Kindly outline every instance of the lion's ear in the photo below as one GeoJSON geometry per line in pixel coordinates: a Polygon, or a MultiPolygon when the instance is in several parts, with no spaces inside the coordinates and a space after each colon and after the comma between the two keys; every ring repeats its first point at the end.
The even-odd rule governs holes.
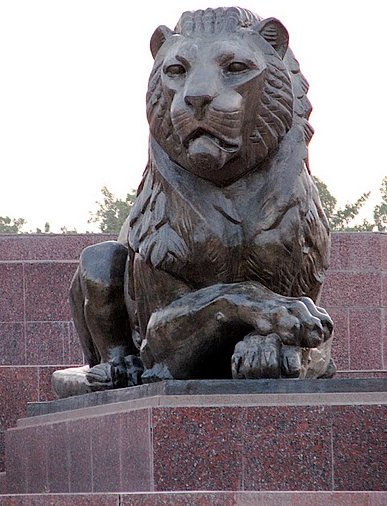
{"type": "Polygon", "coordinates": [[[272,45],[282,59],[287,51],[289,40],[289,36],[288,32],[284,26],[280,21],[275,18],[271,17],[260,22],[254,27],[254,31],[258,32],[268,43],[272,45]]]}
{"type": "Polygon", "coordinates": [[[150,47],[153,58],[155,58],[159,50],[166,40],[168,38],[173,35],[174,32],[164,25],[160,25],[154,32],[151,38],[150,43],[150,47]]]}

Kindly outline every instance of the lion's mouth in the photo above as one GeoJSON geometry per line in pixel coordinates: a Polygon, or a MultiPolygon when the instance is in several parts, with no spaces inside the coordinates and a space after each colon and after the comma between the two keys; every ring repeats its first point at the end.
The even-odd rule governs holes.
{"type": "Polygon", "coordinates": [[[199,128],[190,133],[185,139],[183,143],[186,148],[187,148],[195,141],[200,138],[205,139],[211,143],[218,148],[228,153],[233,153],[239,150],[239,143],[234,143],[224,138],[218,137],[207,131],[202,128],[199,128]]]}

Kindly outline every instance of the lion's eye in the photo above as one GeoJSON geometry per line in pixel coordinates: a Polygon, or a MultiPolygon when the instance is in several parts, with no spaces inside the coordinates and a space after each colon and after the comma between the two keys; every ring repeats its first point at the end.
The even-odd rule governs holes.
{"type": "Polygon", "coordinates": [[[174,77],[183,75],[187,72],[186,71],[183,65],[177,64],[167,66],[164,70],[165,74],[171,77],[174,77]]]}
{"type": "Polygon", "coordinates": [[[242,62],[235,61],[235,62],[230,63],[227,67],[227,72],[234,73],[238,73],[246,71],[249,68],[248,65],[242,62]]]}

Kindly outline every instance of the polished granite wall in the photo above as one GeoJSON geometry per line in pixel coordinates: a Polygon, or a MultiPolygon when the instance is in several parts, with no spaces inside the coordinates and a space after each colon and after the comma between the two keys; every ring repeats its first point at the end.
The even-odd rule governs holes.
{"type": "MultiPolygon", "coordinates": [[[[82,364],[82,355],[70,316],[67,298],[69,284],[77,265],[77,260],[82,249],[86,246],[113,237],[105,235],[49,235],[0,235],[0,464],[0,472],[3,468],[4,434],[6,429],[15,425],[17,419],[24,416],[27,402],[49,400],[53,398],[50,385],[52,371],[63,366],[82,364]]],[[[341,377],[387,377],[387,234],[347,233],[333,234],[331,267],[322,293],[322,303],[328,310],[335,321],[336,333],[333,352],[341,377]]]]}
{"type": "Polygon", "coordinates": [[[97,493],[85,494],[8,495],[1,497],[3,506],[135,506],[258,506],[381,506],[385,506],[387,494],[382,492],[188,492],[178,493],[137,493],[129,494],[121,493],[101,494],[97,493]]]}

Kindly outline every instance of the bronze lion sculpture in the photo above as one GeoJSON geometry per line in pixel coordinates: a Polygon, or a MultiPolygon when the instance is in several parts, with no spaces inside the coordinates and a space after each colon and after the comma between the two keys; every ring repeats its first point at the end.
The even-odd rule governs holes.
{"type": "Polygon", "coordinates": [[[329,227],[309,172],[307,147],[313,132],[308,120],[311,110],[307,95],[308,85],[288,44],[288,34],[284,26],[274,18],[264,20],[247,10],[239,8],[218,8],[183,13],[174,31],[164,26],[157,28],[151,39],[151,51],[155,59],[147,94],[147,115],[150,127],[149,160],[134,205],[117,241],[105,242],[85,249],[71,287],[71,302],[75,323],[89,368],[85,375],[91,390],[119,387],[164,379],[318,377],[331,377],[336,370],[330,356],[333,324],[326,311],[317,305],[324,274],[329,264],[329,227]]]}

